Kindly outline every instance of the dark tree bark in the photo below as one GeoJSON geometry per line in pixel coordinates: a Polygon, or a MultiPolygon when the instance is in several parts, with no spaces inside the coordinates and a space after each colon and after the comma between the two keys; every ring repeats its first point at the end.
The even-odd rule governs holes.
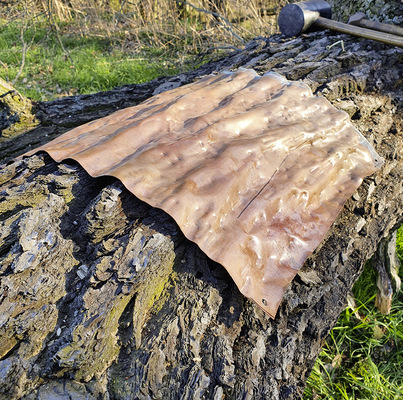
{"type": "Polygon", "coordinates": [[[382,170],[367,179],[347,203],[320,246],[308,260],[287,291],[276,318],[272,321],[257,307],[241,295],[224,268],[208,259],[195,245],[185,239],[171,217],[139,201],[113,178],[91,178],[74,161],[57,164],[44,154],[17,161],[11,161],[0,170],[0,399],[223,399],[297,399],[301,397],[306,380],[327,335],[345,306],[347,296],[367,260],[376,251],[378,243],[396,229],[403,221],[402,59],[403,51],[374,42],[362,41],[346,36],[317,32],[295,39],[283,40],[279,37],[253,40],[246,49],[190,73],[92,95],[74,97],[36,105],[42,126],[11,141],[1,151],[5,159],[27,150],[27,143],[36,146],[71,127],[141,101],[157,92],[189,82],[206,73],[243,67],[253,68],[260,73],[273,70],[293,80],[302,80],[310,85],[316,94],[326,96],[335,106],[347,111],[355,124],[386,160],[382,170]],[[343,39],[345,51],[335,43],[343,39]]]}

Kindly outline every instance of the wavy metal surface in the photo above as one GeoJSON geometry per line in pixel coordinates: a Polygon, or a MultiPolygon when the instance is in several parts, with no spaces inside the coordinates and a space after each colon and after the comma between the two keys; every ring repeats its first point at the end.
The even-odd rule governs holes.
{"type": "Polygon", "coordinates": [[[71,158],[80,163],[91,176],[111,175],[119,179],[134,195],[153,206],[163,209],[174,218],[186,236],[197,244],[212,259],[222,264],[228,271],[243,294],[252,299],[273,318],[285,290],[311,252],[317,247],[346,201],[361,183],[363,178],[373,173],[382,164],[382,160],[350,122],[347,114],[334,108],[325,98],[313,96],[309,87],[301,83],[289,81],[277,74],[269,73],[260,77],[252,69],[206,77],[195,83],[157,95],[137,106],[125,109],[72,130],[26,155],[45,150],[55,161],[71,158]]]}

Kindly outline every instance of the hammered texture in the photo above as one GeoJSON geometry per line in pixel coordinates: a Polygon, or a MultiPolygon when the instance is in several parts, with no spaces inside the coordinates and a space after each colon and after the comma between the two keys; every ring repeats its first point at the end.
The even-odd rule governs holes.
{"type": "Polygon", "coordinates": [[[288,81],[280,75],[272,73],[259,76],[251,69],[205,77],[195,83],[157,95],[137,106],[124,109],[104,118],[86,124],[70,131],[27,155],[43,150],[57,161],[70,158],[80,163],[91,176],[110,175],[119,179],[138,198],[169,213],[176,221],[185,235],[194,242],[212,259],[222,264],[228,271],[243,294],[252,299],[273,318],[285,290],[307,258],[321,241],[345,202],[361,183],[363,178],[375,172],[383,162],[362,135],[353,127],[346,113],[335,108],[324,97],[314,97],[306,84],[288,81]]]}

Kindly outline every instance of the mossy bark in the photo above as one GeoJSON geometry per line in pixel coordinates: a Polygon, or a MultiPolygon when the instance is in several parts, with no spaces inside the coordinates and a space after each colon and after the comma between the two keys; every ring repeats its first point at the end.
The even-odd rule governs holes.
{"type": "MultiPolygon", "coordinates": [[[[44,154],[17,161],[11,161],[0,169],[0,377],[0,399],[179,399],[297,399],[301,397],[306,380],[327,335],[345,306],[347,296],[368,258],[375,253],[378,243],[403,223],[403,189],[402,84],[403,51],[378,43],[322,32],[317,32],[287,40],[278,36],[251,41],[245,49],[190,73],[99,94],[66,99],[40,105],[43,124],[32,137],[39,144],[71,126],[133,104],[160,91],[189,82],[206,73],[243,67],[253,68],[261,74],[271,69],[293,80],[299,79],[310,85],[315,94],[325,96],[337,107],[347,111],[355,124],[386,161],[381,170],[367,179],[347,203],[317,250],[308,260],[287,291],[275,320],[269,319],[259,308],[242,296],[224,268],[208,259],[195,245],[185,239],[172,219],[166,214],[139,201],[116,180],[108,177],[93,179],[73,161],[57,164],[44,154]],[[339,46],[328,47],[342,39],[345,51],[339,46]]],[[[15,139],[14,155],[22,151],[22,141],[15,139]]]]}
{"type": "Polygon", "coordinates": [[[39,123],[32,110],[32,105],[31,101],[23,96],[8,83],[0,78],[0,141],[20,134],[29,131],[39,124],[39,123]]]}

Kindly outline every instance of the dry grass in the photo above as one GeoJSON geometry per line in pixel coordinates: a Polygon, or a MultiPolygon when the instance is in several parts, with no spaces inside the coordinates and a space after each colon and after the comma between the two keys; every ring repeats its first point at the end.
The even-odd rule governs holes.
{"type": "Polygon", "coordinates": [[[181,53],[201,53],[242,47],[244,43],[253,37],[262,35],[266,36],[274,33],[276,29],[276,14],[287,1],[233,0],[224,1],[214,0],[140,0],[131,1],[125,0],[98,0],[90,2],[85,0],[19,0],[2,12],[2,17],[9,22],[13,20],[23,21],[27,26],[34,24],[42,18],[46,18],[51,28],[57,31],[63,31],[63,26],[68,25],[70,30],[73,22],[75,30],[84,36],[103,36],[119,42],[121,46],[142,48],[149,46],[157,46],[168,51],[180,49],[181,53]]]}
{"type": "Polygon", "coordinates": [[[202,63],[241,48],[252,38],[258,36],[268,36],[276,31],[276,13],[288,1],[232,0],[104,0],[19,0],[11,2],[7,8],[0,6],[0,77],[8,81],[25,95],[38,100],[48,100],[54,97],[105,90],[113,86],[131,83],[140,83],[162,75],[173,74],[195,68],[202,63]]]}

